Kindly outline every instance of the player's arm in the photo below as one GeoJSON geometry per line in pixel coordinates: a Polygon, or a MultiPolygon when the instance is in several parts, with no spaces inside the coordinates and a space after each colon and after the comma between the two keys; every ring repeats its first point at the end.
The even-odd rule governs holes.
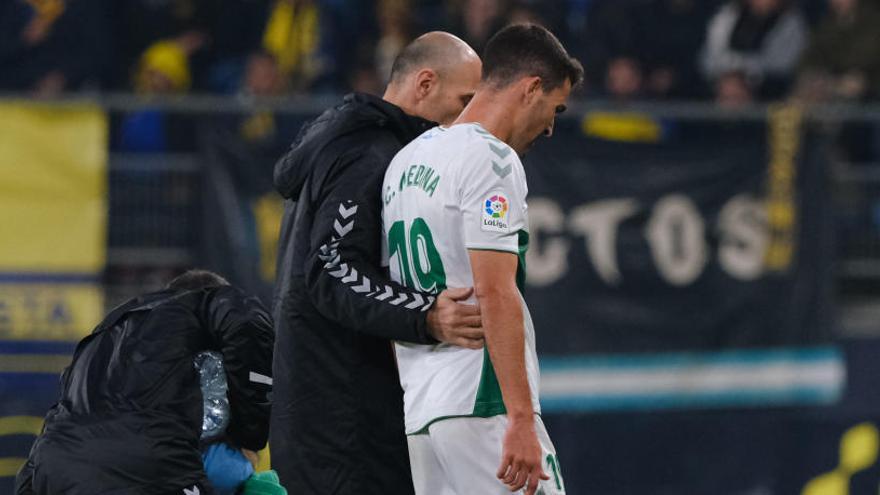
{"type": "Polygon", "coordinates": [[[322,197],[318,199],[311,234],[311,243],[304,270],[311,300],[323,316],[346,327],[387,339],[426,344],[442,341],[469,347],[482,347],[479,311],[476,307],[455,303],[470,296],[470,290],[450,291],[437,296],[408,288],[391,280],[381,265],[381,187],[385,166],[370,157],[354,156],[339,164],[334,172],[322,186],[322,197]]]}
{"type": "Polygon", "coordinates": [[[260,451],[265,445],[268,437],[270,406],[269,394],[272,389],[272,363],[274,343],[273,327],[271,317],[256,297],[248,295],[233,287],[223,287],[212,290],[206,297],[203,309],[203,320],[214,340],[215,347],[221,352],[227,380],[227,392],[230,404],[230,423],[227,429],[227,436],[235,446],[253,451],[260,451]]]}
{"type": "Polygon", "coordinates": [[[474,278],[475,292],[481,308],[486,342],[490,357],[500,385],[507,414],[511,422],[532,422],[533,412],[530,389],[527,378],[525,363],[525,337],[523,317],[518,289],[515,281],[518,259],[514,253],[490,250],[468,250],[474,278]]]}
{"type": "Polygon", "coordinates": [[[521,232],[527,230],[527,189],[522,165],[514,158],[505,159],[497,150],[506,146],[499,142],[479,142],[465,151],[463,158],[466,162],[458,179],[461,189],[460,204],[465,242],[469,254],[476,296],[480,306],[487,350],[498,381],[509,421],[502,446],[502,457],[497,475],[513,492],[526,487],[526,494],[534,495],[539,479],[548,479],[542,468],[541,449],[535,429],[535,421],[525,359],[525,333],[522,301],[516,282],[521,232]]]}
{"type": "Polygon", "coordinates": [[[533,409],[525,362],[525,336],[522,305],[515,280],[518,262],[517,255],[508,252],[471,249],[469,253],[474,279],[476,296],[480,305],[487,349],[500,387],[509,422],[504,442],[501,464],[497,476],[514,491],[521,489],[528,483],[532,492],[540,479],[550,479],[542,470],[541,449],[537,439],[533,409]]]}

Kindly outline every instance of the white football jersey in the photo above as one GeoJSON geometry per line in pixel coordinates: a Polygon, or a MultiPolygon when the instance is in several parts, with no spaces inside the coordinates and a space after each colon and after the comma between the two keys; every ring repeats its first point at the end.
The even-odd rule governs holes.
{"type": "MultiPolygon", "coordinates": [[[[383,186],[383,215],[385,256],[393,279],[407,286],[437,293],[448,287],[473,287],[473,279],[468,249],[503,250],[518,255],[520,261],[517,278],[521,290],[525,275],[524,260],[528,242],[526,197],[527,185],[522,163],[514,150],[474,122],[429,130],[402,149],[388,166],[383,186]]],[[[506,413],[497,379],[486,349],[472,350],[444,344],[422,345],[398,342],[395,347],[404,395],[406,430],[408,434],[418,433],[440,418],[468,416],[488,417],[506,413]]],[[[525,336],[525,358],[534,411],[539,413],[538,392],[539,373],[533,326],[527,307],[521,298],[525,336]]]]}

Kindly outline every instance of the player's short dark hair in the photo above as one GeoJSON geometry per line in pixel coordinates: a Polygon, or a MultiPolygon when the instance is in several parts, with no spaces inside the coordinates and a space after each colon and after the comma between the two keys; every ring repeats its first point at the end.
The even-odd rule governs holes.
{"type": "Polygon", "coordinates": [[[533,24],[515,24],[503,28],[488,41],[482,57],[482,82],[498,87],[504,87],[523,77],[537,76],[541,78],[544,91],[551,91],[563,85],[566,78],[574,88],[583,81],[584,71],[581,63],[569,55],[559,40],[546,28],[533,24]]]}
{"type": "Polygon", "coordinates": [[[166,285],[166,289],[175,290],[193,290],[230,285],[228,281],[221,276],[213,272],[200,269],[191,269],[173,279],[166,285]]]}

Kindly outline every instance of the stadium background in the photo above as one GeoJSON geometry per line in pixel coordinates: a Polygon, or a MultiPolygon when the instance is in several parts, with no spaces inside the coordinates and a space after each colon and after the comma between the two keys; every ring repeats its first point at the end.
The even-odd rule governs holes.
{"type": "Polygon", "coordinates": [[[551,140],[542,142],[527,158],[532,236],[527,297],[538,328],[545,418],[559,452],[569,494],[862,494],[880,490],[878,361],[880,256],[880,58],[877,9],[870,0],[844,1],[559,0],[555,1],[255,0],[8,0],[0,6],[0,198],[0,493],[10,493],[12,479],[57,392],[57,381],[77,339],[89,331],[106,309],[139,292],[157,288],[172,275],[194,265],[216,269],[267,298],[271,293],[280,202],[271,187],[271,168],[301,125],[350,89],[379,92],[396,51],[416,34],[432,29],[450,29],[478,48],[492,31],[508,22],[527,20],[548,24],[585,64],[589,78],[551,140]],[[745,64],[730,52],[758,53],[772,38],[784,39],[783,64],[745,64]],[[739,27],[715,40],[712,65],[700,55],[725,15],[739,27]]]}

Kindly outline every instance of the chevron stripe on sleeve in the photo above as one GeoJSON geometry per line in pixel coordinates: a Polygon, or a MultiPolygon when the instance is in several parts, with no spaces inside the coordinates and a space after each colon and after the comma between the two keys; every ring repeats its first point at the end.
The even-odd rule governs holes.
{"type": "Polygon", "coordinates": [[[435,296],[426,296],[416,292],[401,291],[391,285],[379,284],[374,283],[365,275],[359,273],[355,268],[348,265],[339,252],[339,246],[343,239],[354,229],[357,213],[359,207],[350,200],[340,203],[337,216],[333,224],[334,232],[329,243],[326,243],[319,248],[318,258],[325,263],[323,268],[332,277],[337,279],[355,293],[381,301],[393,306],[400,306],[411,310],[428,311],[435,300],[435,296]]]}

